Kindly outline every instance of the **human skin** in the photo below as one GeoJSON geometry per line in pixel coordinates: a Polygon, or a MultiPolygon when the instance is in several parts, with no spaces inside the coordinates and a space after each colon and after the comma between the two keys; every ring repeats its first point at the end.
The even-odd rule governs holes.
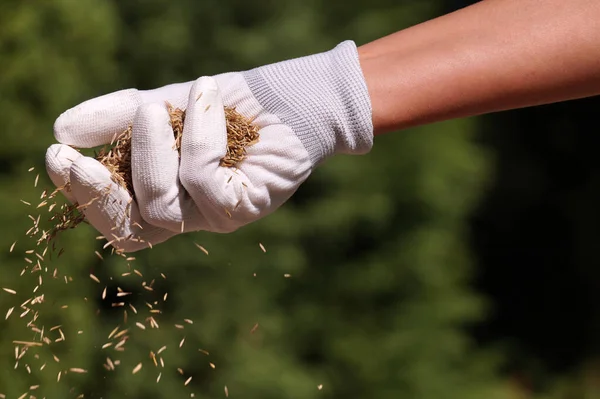
{"type": "Polygon", "coordinates": [[[375,135],[434,122],[586,97],[600,94],[600,0],[486,0],[479,3],[376,40],[358,48],[359,57],[371,99],[375,135]]]}

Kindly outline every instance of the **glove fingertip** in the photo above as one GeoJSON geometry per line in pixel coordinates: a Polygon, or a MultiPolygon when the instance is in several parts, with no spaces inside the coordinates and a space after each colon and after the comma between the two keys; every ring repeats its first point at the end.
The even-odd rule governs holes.
{"type": "Polygon", "coordinates": [[[82,148],[89,148],[108,143],[113,139],[115,135],[123,131],[132,123],[136,110],[142,102],[140,92],[135,89],[127,89],[88,100],[62,113],[56,120],[54,124],[54,137],[61,143],[82,148]]]}

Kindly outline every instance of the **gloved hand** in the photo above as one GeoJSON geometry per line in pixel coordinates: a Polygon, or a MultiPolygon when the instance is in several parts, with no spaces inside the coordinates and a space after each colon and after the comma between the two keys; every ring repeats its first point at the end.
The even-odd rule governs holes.
{"type": "Polygon", "coordinates": [[[84,210],[86,219],[122,252],[136,251],[184,232],[204,230],[222,233],[231,232],[274,211],[284,203],[308,177],[315,166],[333,154],[364,154],[372,148],[373,134],[370,100],[354,43],[348,40],[327,52],[273,64],[243,72],[228,73],[146,91],[132,89],[120,91],[87,101],[63,113],[54,124],[55,137],[61,144],[53,144],[46,153],[47,172],[58,188],[69,182],[70,190],[64,193],[70,201],[88,205],[84,210]],[[110,172],[95,159],[86,157],[71,147],[90,148],[108,143],[131,124],[132,128],[131,156],[133,184],[136,200],[132,201],[128,192],[111,179],[110,172]],[[219,166],[220,159],[225,155],[227,138],[224,106],[231,106],[259,127],[259,142],[247,148],[247,156],[237,169],[219,166]],[[165,101],[186,111],[180,157],[177,151],[165,101]]]}

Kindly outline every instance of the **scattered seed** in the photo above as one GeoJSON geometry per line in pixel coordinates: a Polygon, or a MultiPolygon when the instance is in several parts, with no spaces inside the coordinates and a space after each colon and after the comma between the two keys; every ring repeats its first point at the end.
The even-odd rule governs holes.
{"type": "Polygon", "coordinates": [[[191,376],[185,381],[184,386],[186,386],[191,382],[192,378],[191,376]]]}
{"type": "Polygon", "coordinates": [[[5,315],[5,320],[7,320],[10,316],[12,313],[14,309],[14,307],[11,307],[7,312],[6,317],[5,315]]]}
{"type": "Polygon", "coordinates": [[[185,341],[185,337],[180,341],[179,348],[180,348],[182,347],[185,341]]]}
{"type": "Polygon", "coordinates": [[[141,323],[139,322],[136,322],[136,326],[141,329],[144,330],[147,328],[141,323]]]}
{"type": "Polygon", "coordinates": [[[14,290],[7,288],[3,288],[4,291],[10,294],[16,295],[17,292],[14,290]]]}
{"type": "Polygon", "coordinates": [[[114,328],[108,336],[108,339],[112,339],[110,338],[115,334],[116,334],[119,329],[120,326],[118,326],[114,328]]]}
{"type": "Polygon", "coordinates": [[[101,260],[104,260],[101,254],[97,251],[95,251],[96,256],[101,260]]]}
{"type": "Polygon", "coordinates": [[[202,251],[207,255],[209,255],[209,252],[202,246],[196,243],[194,243],[198,249],[199,248],[202,251]]]}
{"type": "Polygon", "coordinates": [[[80,368],[71,368],[68,370],[74,373],[87,373],[87,370],[80,368]]]}
{"type": "Polygon", "coordinates": [[[17,242],[16,240],[11,246],[9,252],[12,252],[13,251],[15,246],[17,242]]]}
{"type": "Polygon", "coordinates": [[[261,243],[259,243],[259,245],[261,249],[265,254],[266,252],[266,250],[263,244],[261,243]]]}
{"type": "Polygon", "coordinates": [[[100,283],[100,281],[94,274],[90,274],[90,278],[95,281],[95,282],[100,283]]]}
{"type": "Polygon", "coordinates": [[[132,374],[136,374],[138,372],[142,369],[142,363],[140,363],[133,369],[132,374]]]}

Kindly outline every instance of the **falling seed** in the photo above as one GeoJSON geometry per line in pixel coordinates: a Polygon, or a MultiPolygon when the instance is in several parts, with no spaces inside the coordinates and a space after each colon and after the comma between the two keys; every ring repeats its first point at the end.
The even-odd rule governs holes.
{"type": "Polygon", "coordinates": [[[196,243],[194,243],[198,249],[199,248],[202,251],[207,255],[209,255],[209,252],[202,246],[196,243]]]}
{"type": "Polygon", "coordinates": [[[229,395],[228,389],[226,385],[224,388],[224,391],[227,398],[229,395]]]}
{"type": "Polygon", "coordinates": [[[102,346],[102,349],[105,349],[113,345],[112,341],[107,343],[102,346]]]}
{"type": "Polygon", "coordinates": [[[71,368],[68,370],[74,373],[87,373],[87,370],[80,368],[71,368]]]}
{"type": "Polygon", "coordinates": [[[129,306],[136,315],[137,313],[137,311],[135,307],[131,304],[129,304],[129,306]]]}
{"type": "Polygon", "coordinates": [[[166,302],[167,301],[168,293],[165,293],[163,297],[163,302],[166,302]]]}
{"type": "Polygon", "coordinates": [[[192,378],[192,376],[191,376],[185,381],[184,386],[186,386],[191,382],[192,378]]]}
{"type": "Polygon", "coordinates": [[[114,328],[108,336],[108,339],[112,339],[110,338],[115,334],[116,334],[119,329],[120,326],[118,326],[114,328]]]}
{"type": "Polygon", "coordinates": [[[62,374],[62,371],[59,371],[57,378],[57,382],[59,382],[62,374]]]}
{"type": "Polygon", "coordinates": [[[162,357],[160,359],[161,367],[164,368],[165,366],[164,365],[164,361],[162,357]]]}
{"type": "Polygon", "coordinates": [[[209,352],[203,349],[199,349],[199,351],[208,356],[210,355],[209,352]]]}
{"type": "Polygon", "coordinates": [[[5,318],[6,321],[10,316],[12,313],[14,309],[14,307],[11,307],[7,312],[5,318]]]}
{"type": "Polygon", "coordinates": [[[322,390],[323,386],[323,384],[319,384],[321,385],[318,385],[317,389],[318,387],[318,390],[322,390]]]}
{"type": "Polygon", "coordinates": [[[95,251],[96,256],[101,260],[104,260],[101,254],[97,251],[95,251]]]}
{"type": "Polygon", "coordinates": [[[265,254],[266,252],[266,250],[263,244],[261,243],[259,243],[259,245],[261,249],[265,254]]]}
{"type": "Polygon", "coordinates": [[[28,171],[29,172],[33,171],[35,168],[34,166],[33,166],[29,168],[28,171]]]}
{"type": "Polygon", "coordinates": [[[21,199],[20,200],[21,202],[29,206],[31,206],[31,203],[28,202],[21,199]]]}
{"type": "Polygon", "coordinates": [[[139,322],[136,322],[136,326],[141,329],[144,330],[147,328],[141,323],[139,322]]]}
{"type": "Polygon", "coordinates": [[[114,338],[115,339],[117,339],[121,337],[126,334],[129,330],[127,329],[125,330],[123,330],[115,335],[114,338]]]}
{"type": "Polygon", "coordinates": [[[131,295],[131,293],[129,292],[119,292],[118,294],[117,292],[117,297],[121,297],[131,295]]]}
{"type": "Polygon", "coordinates": [[[216,369],[216,366],[211,362],[209,362],[209,364],[212,369],[216,369]]]}
{"type": "Polygon", "coordinates": [[[38,173],[37,175],[34,182],[34,187],[37,187],[38,181],[40,176],[38,173]]]}
{"type": "Polygon", "coordinates": [[[193,321],[190,319],[184,319],[185,322],[189,324],[193,324],[193,321]]]}
{"type": "Polygon", "coordinates": [[[291,274],[286,274],[288,273],[284,274],[285,279],[286,278],[290,278],[291,276],[291,274]]]}
{"type": "Polygon", "coordinates": [[[253,334],[255,333],[259,326],[259,325],[260,324],[256,323],[251,330],[250,333],[253,334]]]}
{"type": "Polygon", "coordinates": [[[95,281],[95,282],[100,283],[100,281],[94,274],[90,274],[90,278],[95,281]]]}
{"type": "Polygon", "coordinates": [[[180,348],[182,347],[185,341],[185,337],[180,341],[179,348],[180,348]]]}
{"type": "Polygon", "coordinates": [[[19,397],[18,399],[25,399],[26,397],[29,393],[30,392],[26,392],[20,396],[19,397]]]}
{"type": "Polygon", "coordinates": [[[27,347],[32,346],[42,346],[42,343],[40,342],[21,341],[13,341],[13,344],[18,345],[23,345],[27,347]]]}
{"type": "Polygon", "coordinates": [[[166,278],[165,274],[161,273],[160,273],[163,279],[167,279],[166,278]]]}
{"type": "Polygon", "coordinates": [[[157,351],[157,355],[161,355],[159,354],[161,353],[168,348],[165,346],[164,346],[162,347],[157,351]]]}
{"type": "Polygon", "coordinates": [[[13,251],[15,246],[17,242],[16,240],[11,246],[9,252],[12,252],[13,251]]]}
{"type": "Polygon", "coordinates": [[[17,293],[16,291],[8,288],[3,288],[4,291],[10,294],[16,295],[17,293]]]}
{"type": "Polygon", "coordinates": [[[133,369],[132,374],[136,374],[138,372],[142,369],[142,363],[140,363],[133,369]]]}
{"type": "Polygon", "coordinates": [[[180,329],[184,329],[184,326],[180,324],[175,324],[175,328],[180,329]]]}

